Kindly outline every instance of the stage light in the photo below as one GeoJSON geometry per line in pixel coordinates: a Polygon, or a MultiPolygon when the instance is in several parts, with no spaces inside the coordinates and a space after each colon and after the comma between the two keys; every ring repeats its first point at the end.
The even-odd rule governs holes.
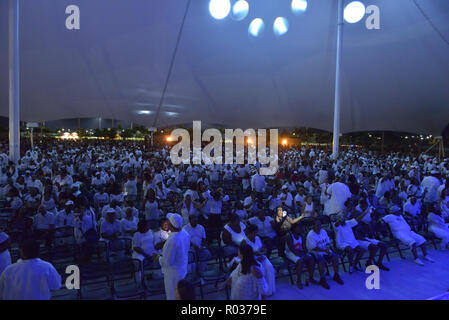
{"type": "Polygon", "coordinates": [[[359,1],[353,1],[346,6],[344,10],[344,19],[349,23],[356,23],[358,22],[364,17],[366,9],[364,4],[359,1]]]}
{"type": "Polygon", "coordinates": [[[142,115],[150,115],[152,112],[148,110],[139,110],[138,109],[137,114],[142,115]]]}
{"type": "Polygon", "coordinates": [[[166,137],[166,139],[167,142],[172,142],[173,140],[174,139],[170,136],[166,137]]]}
{"type": "Polygon", "coordinates": [[[288,30],[288,21],[283,17],[277,17],[274,22],[273,26],[273,30],[274,32],[277,36],[281,36],[287,32],[288,30]]]}
{"type": "Polygon", "coordinates": [[[248,144],[252,144],[253,142],[251,138],[248,138],[247,141],[248,144]]]}
{"type": "Polygon", "coordinates": [[[254,37],[258,37],[263,31],[264,27],[264,23],[262,19],[260,18],[256,18],[250,23],[248,31],[250,35],[254,37]]]}
{"type": "Polygon", "coordinates": [[[244,19],[248,15],[249,9],[249,5],[247,1],[243,0],[239,0],[233,5],[232,10],[232,18],[235,20],[240,21],[244,19]]]}
{"type": "Polygon", "coordinates": [[[308,2],[307,4],[307,0],[292,0],[291,4],[291,8],[294,14],[299,14],[305,12],[307,8],[308,2]]]}
{"type": "Polygon", "coordinates": [[[288,143],[287,139],[283,139],[282,141],[282,145],[286,146],[288,143]]]}
{"type": "Polygon", "coordinates": [[[231,5],[229,0],[211,0],[209,4],[209,10],[212,17],[218,20],[219,20],[223,19],[227,17],[230,11],[231,7],[231,5]]]}

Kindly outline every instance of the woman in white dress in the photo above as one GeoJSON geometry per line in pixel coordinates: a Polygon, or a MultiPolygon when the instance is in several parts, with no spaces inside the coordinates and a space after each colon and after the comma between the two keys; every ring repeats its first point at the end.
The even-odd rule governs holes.
{"type": "Polygon", "coordinates": [[[231,274],[229,278],[225,281],[221,287],[231,286],[231,300],[259,300],[264,299],[267,295],[268,287],[264,277],[260,265],[255,258],[252,248],[247,243],[242,243],[239,248],[238,254],[240,262],[235,270],[231,274]]]}
{"type": "Polygon", "coordinates": [[[268,288],[267,292],[267,296],[270,296],[274,294],[276,290],[275,274],[275,270],[269,259],[264,255],[265,249],[261,240],[257,235],[258,227],[250,224],[245,230],[247,238],[245,241],[253,250],[256,260],[261,264],[261,268],[263,271],[264,276],[267,283],[268,288]]]}
{"type": "Polygon", "coordinates": [[[155,193],[153,189],[149,189],[143,203],[145,219],[148,220],[158,220],[159,218],[159,209],[158,202],[156,198],[155,193]]]}

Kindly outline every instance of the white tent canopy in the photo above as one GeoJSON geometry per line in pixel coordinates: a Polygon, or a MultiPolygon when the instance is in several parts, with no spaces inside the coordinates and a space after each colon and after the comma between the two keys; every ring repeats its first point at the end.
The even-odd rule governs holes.
{"type": "MultiPolygon", "coordinates": [[[[208,10],[208,0],[192,0],[186,19],[165,98],[155,126],[160,127],[199,120],[227,127],[253,128],[306,126],[332,131],[335,67],[337,0],[310,0],[305,14],[294,16],[290,9],[290,0],[247,0],[250,5],[249,15],[242,21],[234,21],[229,17],[220,21],[213,19],[208,10]],[[253,39],[248,36],[248,25],[254,17],[261,17],[267,23],[262,37],[253,39]],[[273,35],[272,24],[276,16],[286,16],[290,30],[280,38],[273,35]]],[[[149,127],[153,125],[188,0],[34,0],[21,2],[21,120],[37,122],[69,118],[99,117],[126,120],[149,127]],[[66,30],[66,6],[77,4],[81,12],[81,30],[66,30]]],[[[341,132],[369,130],[392,130],[439,135],[449,122],[449,42],[449,0],[416,0],[429,19],[428,21],[412,0],[362,0],[366,5],[375,4],[381,9],[381,30],[367,30],[364,21],[345,25],[343,41],[341,132]]],[[[0,1],[0,116],[8,116],[8,1],[0,1]]]]}

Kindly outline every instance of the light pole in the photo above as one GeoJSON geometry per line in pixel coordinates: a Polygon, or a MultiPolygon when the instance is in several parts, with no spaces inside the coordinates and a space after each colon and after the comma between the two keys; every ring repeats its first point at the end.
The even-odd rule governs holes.
{"type": "Polygon", "coordinates": [[[335,159],[338,157],[339,151],[340,123],[340,115],[341,93],[341,64],[342,46],[343,28],[344,24],[343,20],[344,12],[344,8],[343,4],[344,0],[338,0],[337,25],[337,41],[336,64],[335,86],[334,105],[334,114],[333,137],[333,147],[332,158],[335,159]]]}
{"type": "Polygon", "coordinates": [[[19,42],[19,0],[9,0],[9,157],[10,161],[17,163],[20,156],[20,82],[19,73],[20,69],[19,42]]]}

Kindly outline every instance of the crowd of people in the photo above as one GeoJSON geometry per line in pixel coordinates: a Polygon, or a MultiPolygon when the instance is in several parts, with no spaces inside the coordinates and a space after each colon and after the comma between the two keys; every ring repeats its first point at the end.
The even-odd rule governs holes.
{"type": "Polygon", "coordinates": [[[230,299],[264,299],[276,293],[276,280],[286,267],[296,275],[296,287],[304,291],[304,285],[316,284],[330,290],[329,278],[339,285],[345,285],[340,274],[346,270],[350,273],[361,271],[361,261],[387,272],[385,258],[392,249],[410,248],[415,263],[421,266],[434,262],[425,248],[431,243],[438,243],[441,250],[448,250],[449,232],[447,222],[449,218],[449,162],[432,156],[393,153],[383,154],[357,149],[343,150],[337,159],[332,159],[329,152],[315,147],[282,147],[278,155],[279,169],[274,176],[259,175],[260,163],[250,164],[175,165],[170,161],[170,146],[150,147],[147,143],[103,141],[99,142],[66,142],[55,141],[40,144],[24,153],[17,164],[9,163],[6,143],[0,147],[0,206],[3,219],[0,236],[0,299],[49,299],[50,291],[61,287],[61,277],[49,263],[39,259],[39,249],[57,247],[67,234],[73,235],[74,243],[80,250],[78,264],[89,264],[92,257],[90,247],[99,241],[105,242],[109,251],[118,251],[131,241],[129,256],[140,261],[142,266],[149,263],[160,265],[167,299],[174,299],[180,296],[178,285],[185,289],[191,287],[185,277],[192,263],[190,256],[195,256],[195,271],[200,275],[210,267],[209,262],[219,256],[228,272],[220,288],[231,287],[230,299]],[[21,258],[13,264],[10,252],[12,246],[21,247],[21,258]],[[328,266],[332,267],[334,275],[328,276],[328,266]]]}

